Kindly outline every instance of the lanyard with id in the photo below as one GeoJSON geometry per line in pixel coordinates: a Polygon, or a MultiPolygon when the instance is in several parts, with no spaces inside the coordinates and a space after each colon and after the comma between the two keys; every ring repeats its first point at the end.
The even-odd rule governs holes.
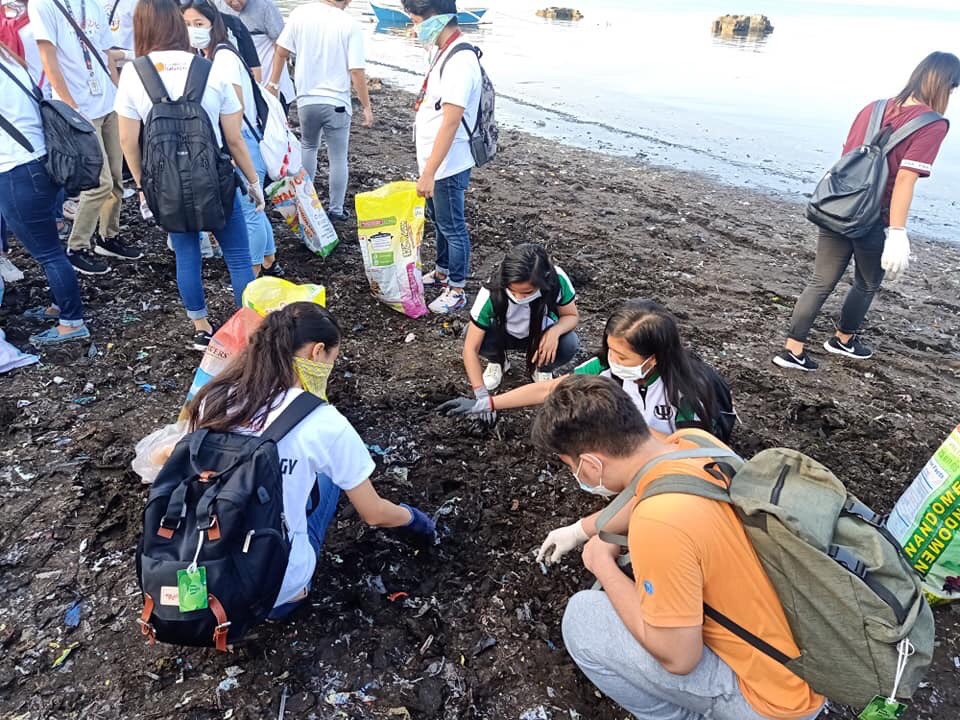
{"type": "MultiPolygon", "coordinates": [[[[92,96],[99,96],[103,95],[103,88],[94,70],[91,57],[90,52],[81,36],[81,32],[77,30],[77,38],[80,45],[83,57],[88,73],[88,88],[92,96]]],[[[80,0],[80,4],[81,8],[79,22],[80,26],[85,32],[86,26],[86,0],[80,0]]],[[[76,18],[70,0],[65,0],[71,15],[76,18]]]]}
{"type": "Polygon", "coordinates": [[[876,696],[858,716],[859,720],[900,720],[909,706],[896,700],[897,693],[910,656],[914,655],[915,649],[909,639],[905,638],[898,645],[898,663],[892,691],[889,697],[876,696]]]}

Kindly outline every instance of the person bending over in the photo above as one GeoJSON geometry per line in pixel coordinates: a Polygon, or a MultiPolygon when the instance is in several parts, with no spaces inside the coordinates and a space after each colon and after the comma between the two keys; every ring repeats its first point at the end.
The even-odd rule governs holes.
{"type": "MultiPolygon", "coordinates": [[[[403,528],[430,541],[435,537],[435,521],[418,509],[381,498],[369,478],[376,468],[361,437],[335,407],[328,404],[316,409],[277,444],[284,478],[284,515],[292,536],[289,563],[271,618],[283,619],[305,601],[328,528],[335,514],[341,489],[367,525],[388,528],[403,528]],[[319,504],[307,515],[307,506],[315,484],[319,486],[319,504]]],[[[215,432],[247,432],[260,435],[302,392],[310,392],[326,400],[327,382],[340,350],[341,330],[329,311],[313,303],[297,302],[267,316],[240,357],[198,393],[189,408],[191,431],[205,428],[215,432]]]]}
{"type": "MultiPolygon", "coordinates": [[[[621,306],[607,321],[600,355],[574,369],[575,375],[599,375],[613,379],[621,385],[638,409],[648,427],[667,436],[681,428],[697,427],[706,430],[727,441],[736,418],[732,407],[721,407],[719,395],[714,387],[727,385],[713,368],[700,360],[684,346],[676,319],[662,306],[651,300],[633,299],[621,306]]],[[[475,399],[459,398],[440,406],[440,411],[452,416],[489,419],[494,412],[542,404],[565,378],[561,377],[541,383],[532,383],[496,396],[480,396],[475,399]]]]}
{"type": "MultiPolygon", "coordinates": [[[[874,297],[886,275],[894,279],[908,268],[910,249],[906,226],[917,179],[931,175],[932,166],[948,130],[948,121],[942,120],[920,129],[894,147],[887,157],[889,180],[883,192],[881,221],[864,237],[852,239],[821,228],[819,232],[813,278],[800,295],[794,309],[784,350],[773,358],[773,363],[783,368],[811,372],[818,368],[818,363],[804,350],[811,328],[824,303],[836,287],[851,261],[855,259],[854,283],[843,304],[835,334],[823,344],[827,352],[856,360],[872,358],[873,350],[858,339],[858,335],[874,297]]],[[[951,53],[934,52],[921,62],[902,91],[888,102],[881,127],[895,131],[926,112],[945,113],[952,93],[960,83],[960,59],[951,53]]],[[[873,139],[866,136],[874,103],[870,103],[857,115],[843,149],[844,155],[873,139]]]]}
{"type": "Polygon", "coordinates": [[[465,369],[482,413],[491,411],[488,393],[501,385],[504,372],[510,369],[507,351],[523,351],[526,356],[526,364],[536,382],[551,380],[553,370],[571,361],[579,349],[579,338],[574,331],[579,321],[573,285],[562,269],[554,265],[543,247],[536,244],[523,244],[511,248],[495,271],[488,285],[479,292],[471,312],[471,323],[467,330],[463,351],[465,369]],[[489,361],[486,371],[482,369],[481,357],[489,361]]]}
{"type": "MultiPolygon", "coordinates": [[[[816,717],[825,702],[803,679],[703,615],[705,602],[737,622],[748,624],[765,640],[792,657],[800,655],[779,600],[734,510],[728,505],[692,495],[664,494],[626,507],[603,529],[616,533],[627,533],[635,581],[616,564],[620,548],[596,537],[595,515],[583,519],[583,529],[591,538],[583,549],[583,565],[599,579],[604,591],[580,591],[569,600],[562,621],[563,642],[576,663],[598,689],[636,717],[645,720],[791,720],[816,717]]],[[[624,490],[647,462],[673,451],[698,446],[683,435],[703,431],[688,429],[662,440],[650,431],[637,408],[618,383],[599,377],[566,378],[546,401],[535,422],[532,437],[539,450],[562,461],[585,491],[613,494],[624,490]]],[[[637,484],[638,497],[655,478],[677,472],[718,483],[704,468],[711,458],[668,462],[652,468],[637,484]]]]}

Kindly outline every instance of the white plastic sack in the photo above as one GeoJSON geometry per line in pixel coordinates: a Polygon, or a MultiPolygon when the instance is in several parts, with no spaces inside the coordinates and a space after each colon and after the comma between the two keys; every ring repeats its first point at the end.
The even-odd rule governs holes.
{"type": "Polygon", "coordinates": [[[187,434],[188,424],[186,420],[182,420],[176,423],[167,425],[141,439],[135,446],[135,457],[131,463],[131,468],[141,477],[143,484],[152,484],[169,457],[177,443],[187,434]]]}
{"type": "Polygon", "coordinates": [[[305,170],[301,169],[297,176],[285,177],[267,187],[266,196],[269,202],[280,212],[289,228],[300,236],[307,247],[314,253],[323,257],[329,256],[339,244],[339,239],[335,229],[327,216],[317,195],[316,190],[305,170]]]}
{"type": "Polygon", "coordinates": [[[262,139],[259,144],[269,178],[280,179],[290,175],[295,176],[302,168],[302,154],[299,142],[290,130],[283,106],[279,99],[269,92],[266,88],[261,88],[261,95],[269,108],[262,139]]]}

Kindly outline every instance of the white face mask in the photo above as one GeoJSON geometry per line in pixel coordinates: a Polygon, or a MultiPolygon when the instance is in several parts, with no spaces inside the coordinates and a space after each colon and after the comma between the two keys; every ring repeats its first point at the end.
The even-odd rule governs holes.
{"type": "Polygon", "coordinates": [[[603,487],[602,479],[603,467],[602,461],[592,456],[594,460],[600,467],[600,471],[599,486],[594,486],[590,485],[581,480],[579,476],[582,470],[584,461],[587,456],[582,456],[577,469],[573,474],[578,483],[581,490],[588,493],[602,497],[612,497],[618,494],[614,491],[603,487]]]}
{"type": "Polygon", "coordinates": [[[505,292],[509,300],[516,305],[527,305],[540,298],[543,295],[539,289],[527,296],[520,298],[513,293],[509,288],[505,288],[505,292]]]}
{"type": "Polygon", "coordinates": [[[206,28],[190,26],[188,28],[188,32],[191,46],[196,49],[203,50],[207,48],[211,42],[211,28],[206,28]]]}
{"type": "Polygon", "coordinates": [[[613,375],[624,381],[641,381],[646,379],[650,371],[645,369],[647,365],[653,358],[649,358],[637,366],[625,366],[615,363],[608,354],[608,365],[613,375]]]}

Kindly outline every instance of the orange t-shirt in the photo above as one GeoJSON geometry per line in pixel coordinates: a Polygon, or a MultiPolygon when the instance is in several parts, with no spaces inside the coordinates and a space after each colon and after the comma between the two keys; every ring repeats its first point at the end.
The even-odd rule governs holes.
{"type": "MultiPolygon", "coordinates": [[[[628,534],[632,564],[645,623],[658,628],[677,628],[703,625],[704,643],[735,671],[745,699],[760,715],[778,720],[791,720],[811,715],[825,702],[806,682],[781,665],[703,615],[705,602],[792,658],[800,655],[778,598],[733,508],[723,503],[690,495],[664,494],[638,503],[632,514],[628,534]]],[[[694,475],[719,485],[703,468],[706,459],[663,462],[638,483],[638,496],[656,478],[674,474],[694,475]]],[[[679,449],[699,447],[682,436],[702,431],[686,430],[665,439],[679,449]]]]}

